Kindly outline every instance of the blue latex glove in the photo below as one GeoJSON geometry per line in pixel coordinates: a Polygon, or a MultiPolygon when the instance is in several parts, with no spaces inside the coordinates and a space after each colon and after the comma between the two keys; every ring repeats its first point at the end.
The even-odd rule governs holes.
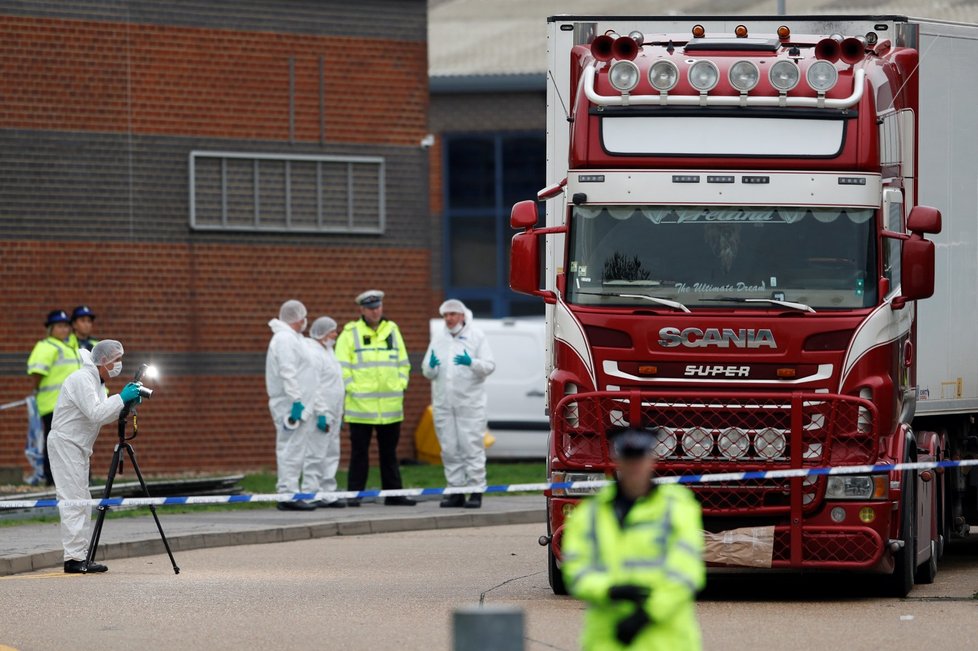
{"type": "Polygon", "coordinates": [[[128,404],[132,402],[141,403],[141,398],[139,394],[139,385],[133,382],[131,382],[125,385],[125,386],[119,394],[125,404],[128,404]]]}
{"type": "Polygon", "coordinates": [[[328,430],[327,420],[325,415],[319,415],[317,421],[317,428],[323,432],[327,432],[328,430]]]}
{"type": "Polygon", "coordinates": [[[429,359],[429,367],[433,369],[434,368],[440,365],[440,361],[435,354],[433,350],[429,359]]]}
{"type": "Polygon", "coordinates": [[[467,350],[463,350],[463,354],[457,355],[454,358],[454,364],[457,365],[471,366],[472,362],[472,358],[468,354],[467,350]]]}
{"type": "Polygon", "coordinates": [[[292,404],[290,418],[293,421],[297,421],[301,420],[304,409],[304,405],[300,401],[296,401],[292,404]]]}

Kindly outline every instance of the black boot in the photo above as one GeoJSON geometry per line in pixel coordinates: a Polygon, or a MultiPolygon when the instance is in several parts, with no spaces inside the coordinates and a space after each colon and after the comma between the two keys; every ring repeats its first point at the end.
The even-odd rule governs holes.
{"type": "Polygon", "coordinates": [[[482,493],[472,493],[464,504],[464,508],[470,509],[474,509],[481,508],[482,502],[482,493]]]}
{"type": "Polygon", "coordinates": [[[459,508],[464,506],[465,500],[465,496],[459,493],[455,494],[445,495],[440,503],[440,507],[445,508],[459,508]]]}

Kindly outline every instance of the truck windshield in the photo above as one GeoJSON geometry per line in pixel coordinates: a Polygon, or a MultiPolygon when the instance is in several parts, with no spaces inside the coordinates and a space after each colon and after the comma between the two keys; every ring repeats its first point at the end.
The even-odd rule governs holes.
{"type": "Polygon", "coordinates": [[[874,212],[873,208],[696,206],[585,206],[572,206],[568,274],[568,299],[576,304],[655,307],[636,294],[678,302],[683,305],[715,308],[728,303],[743,308],[780,309],[775,302],[742,302],[750,298],[764,298],[797,303],[817,309],[847,309],[868,307],[877,303],[874,212]]]}

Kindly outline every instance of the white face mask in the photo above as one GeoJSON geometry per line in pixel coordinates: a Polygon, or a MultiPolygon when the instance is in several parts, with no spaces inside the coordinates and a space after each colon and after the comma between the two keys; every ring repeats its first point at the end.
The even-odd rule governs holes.
{"type": "Polygon", "coordinates": [[[328,349],[332,349],[335,347],[336,339],[334,338],[329,338],[324,342],[324,346],[328,349]]]}
{"type": "Polygon", "coordinates": [[[114,378],[120,375],[122,371],[123,366],[121,361],[116,361],[112,366],[107,368],[107,373],[110,378],[114,378]]]}
{"type": "Polygon", "coordinates": [[[454,335],[458,334],[464,327],[464,322],[459,322],[456,326],[447,328],[452,335],[454,335]]]}

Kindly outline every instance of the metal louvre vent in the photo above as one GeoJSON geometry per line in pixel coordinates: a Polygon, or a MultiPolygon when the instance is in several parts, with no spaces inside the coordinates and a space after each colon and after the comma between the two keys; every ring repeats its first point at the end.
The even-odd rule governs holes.
{"type": "Polygon", "coordinates": [[[379,157],[351,157],[193,151],[189,159],[190,199],[190,227],[196,230],[327,233],[383,234],[385,226],[385,161],[379,157]]]}

